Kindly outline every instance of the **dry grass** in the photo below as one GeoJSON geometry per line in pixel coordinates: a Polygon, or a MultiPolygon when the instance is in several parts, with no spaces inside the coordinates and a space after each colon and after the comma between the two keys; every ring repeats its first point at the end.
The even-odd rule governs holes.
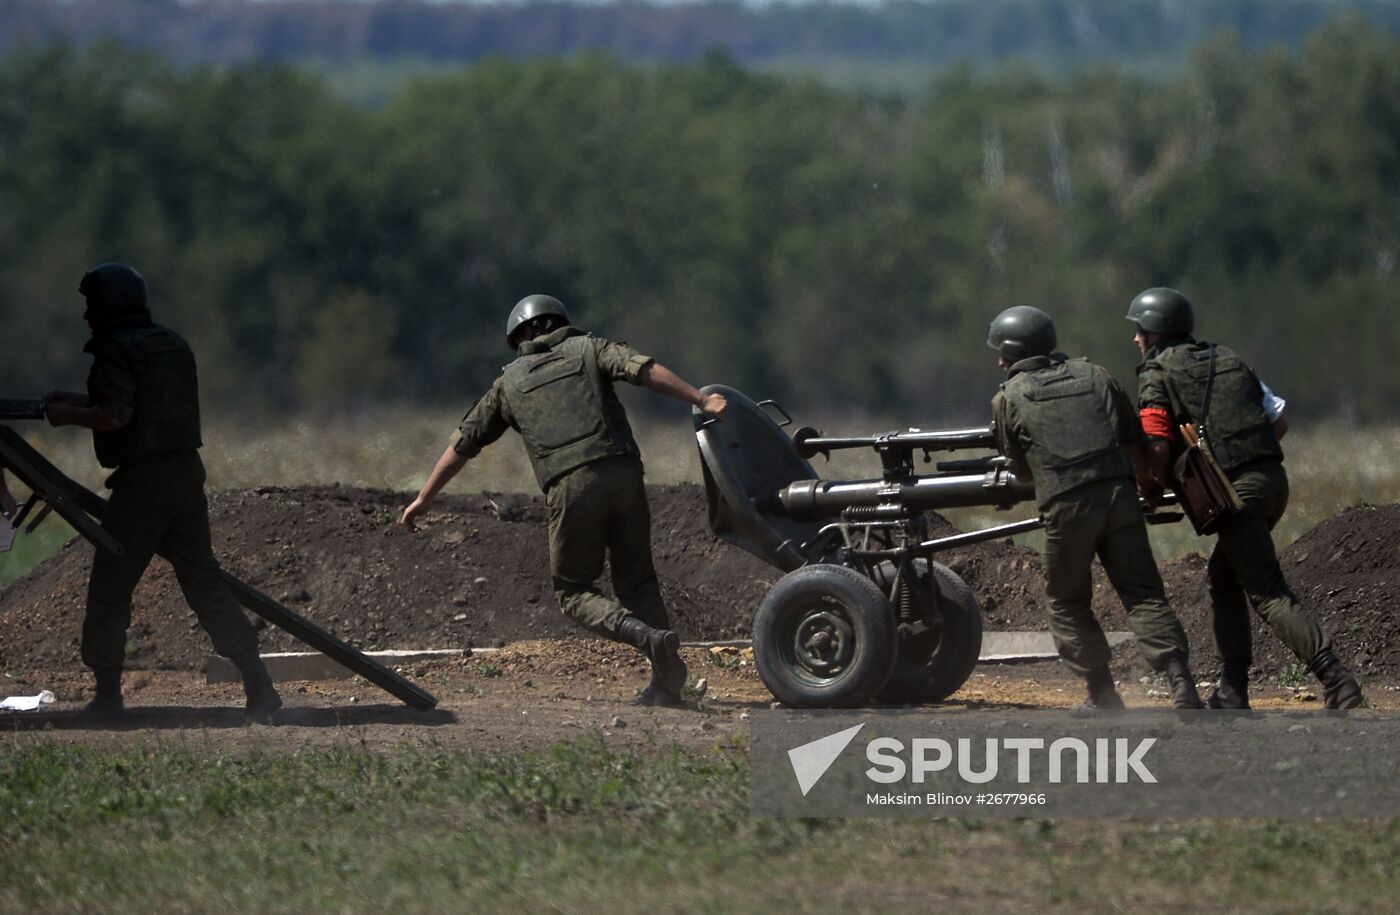
{"type": "MultiPolygon", "coordinates": [[[[399,411],[383,408],[352,415],[311,419],[302,417],[275,418],[257,423],[215,419],[205,422],[203,455],[211,489],[244,489],[264,485],[320,485],[333,483],[413,493],[420,488],[455,428],[459,416],[449,411],[399,411]]],[[[673,422],[638,422],[637,434],[651,483],[699,482],[699,463],[687,414],[678,407],[673,422]]],[[[457,491],[534,492],[538,489],[518,436],[511,432],[472,462],[450,486],[457,491]]],[[[76,480],[91,487],[100,487],[105,475],[94,461],[89,436],[80,430],[50,428],[35,423],[21,428],[29,442],[76,480]]]]}

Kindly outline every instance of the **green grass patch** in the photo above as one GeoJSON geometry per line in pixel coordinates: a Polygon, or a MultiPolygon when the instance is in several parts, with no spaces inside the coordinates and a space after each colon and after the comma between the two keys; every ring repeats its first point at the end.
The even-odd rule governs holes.
{"type": "Polygon", "coordinates": [[[58,551],[75,533],[69,525],[52,513],[32,534],[26,534],[21,530],[16,536],[11,550],[0,554],[0,589],[9,584],[58,551]]]}
{"type": "Polygon", "coordinates": [[[673,911],[989,910],[1106,911],[1165,906],[1182,910],[1377,911],[1389,905],[1400,830],[1393,822],[1246,823],[909,820],[815,821],[758,820],[747,814],[747,758],[734,747],[700,755],[667,748],[617,754],[595,740],[557,746],[547,752],[488,756],[429,747],[374,754],[361,747],[209,753],[159,744],[117,751],[70,747],[44,738],[0,753],[0,908],[9,911],[477,911],[501,909],[640,912],[673,911]]]}

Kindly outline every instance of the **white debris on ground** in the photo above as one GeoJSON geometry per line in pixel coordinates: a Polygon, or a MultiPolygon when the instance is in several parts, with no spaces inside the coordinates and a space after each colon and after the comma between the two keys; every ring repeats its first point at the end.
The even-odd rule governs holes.
{"type": "Polygon", "coordinates": [[[0,709],[16,711],[32,711],[54,702],[56,698],[54,693],[48,690],[44,690],[34,696],[12,696],[0,701],[0,709]]]}

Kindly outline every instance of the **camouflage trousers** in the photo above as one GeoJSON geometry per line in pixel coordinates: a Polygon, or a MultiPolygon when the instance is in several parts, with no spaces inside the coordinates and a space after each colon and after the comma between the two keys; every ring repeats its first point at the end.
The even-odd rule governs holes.
{"type": "Polygon", "coordinates": [[[221,655],[229,656],[258,647],[255,630],[226,586],[212,549],[207,500],[204,493],[205,471],[197,452],[188,451],[121,466],[109,479],[112,492],[102,526],[125,547],[120,556],[99,548],[95,552],[82,631],[81,658],[91,668],[120,667],[125,659],[126,634],[130,625],[132,594],[157,550],[170,562],[186,600],[221,655]]]}
{"type": "Polygon", "coordinates": [[[1103,631],[1091,610],[1092,588],[1091,565],[1096,554],[1126,611],[1142,656],[1155,671],[1163,671],[1170,655],[1188,656],[1188,640],[1176,615],[1166,600],[1163,584],[1150,547],[1138,496],[1131,479],[1100,480],[1074,489],[1051,502],[1044,513],[1045,525],[1044,568],[1051,631],[1061,659],[1080,677],[1109,663],[1109,647],[1103,631]]]}
{"type": "Polygon", "coordinates": [[[1283,465],[1272,461],[1237,471],[1232,478],[1245,510],[1223,522],[1218,532],[1218,539],[1207,566],[1209,608],[1217,653],[1222,662],[1252,664],[1251,606],[1302,662],[1307,663],[1321,650],[1332,646],[1313,615],[1292,592],[1279,565],[1271,533],[1287,506],[1290,486],[1283,465]]]}
{"type": "Polygon", "coordinates": [[[669,628],[668,616],[653,563],[650,536],[650,514],[644,486],[642,463],[637,457],[611,457],[579,467],[554,482],[545,494],[548,510],[551,572],[556,597],[563,613],[585,627],[605,637],[616,639],[621,622],[631,614],[655,628],[669,628]],[[610,569],[615,599],[605,596],[596,584],[604,569],[605,557],[610,569]]]}

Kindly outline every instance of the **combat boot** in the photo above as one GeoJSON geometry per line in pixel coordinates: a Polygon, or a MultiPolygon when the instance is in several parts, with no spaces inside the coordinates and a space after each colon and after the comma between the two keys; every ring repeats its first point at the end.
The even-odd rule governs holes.
{"type": "MultiPolygon", "coordinates": [[[[650,683],[639,694],[634,704],[644,706],[683,707],[688,705],[682,696],[666,691],[664,684],[660,676],[653,666],[650,683]]],[[[702,697],[707,689],[705,681],[701,680],[697,685],[697,698],[702,697]]]]}
{"type": "Polygon", "coordinates": [[[1174,710],[1197,710],[1205,708],[1198,693],[1194,678],[1185,657],[1181,655],[1174,655],[1167,659],[1166,672],[1170,686],[1174,710]]]}
{"type": "Polygon", "coordinates": [[[647,657],[652,667],[652,679],[640,698],[641,704],[673,705],[682,702],[681,694],[688,675],[687,667],[679,654],[679,637],[673,630],[652,628],[638,618],[629,616],[621,622],[618,632],[620,640],[639,648],[647,657]]]}
{"type": "Polygon", "coordinates": [[[282,706],[282,700],[256,649],[251,649],[231,656],[230,660],[241,673],[246,697],[245,714],[245,724],[272,724],[272,714],[282,706]]]}
{"type": "Polygon", "coordinates": [[[1319,652],[1308,665],[1308,670],[1316,676],[1323,686],[1324,708],[1331,710],[1345,710],[1361,706],[1364,701],[1360,685],[1354,676],[1329,648],[1319,652]]]}
{"type": "Polygon", "coordinates": [[[1106,667],[1091,669],[1086,678],[1087,696],[1084,701],[1073,707],[1073,712],[1090,713],[1123,710],[1125,705],[1115,686],[1110,670],[1106,667]]]}
{"type": "Polygon", "coordinates": [[[121,687],[122,667],[94,668],[95,688],[94,698],[78,713],[82,719],[104,723],[116,723],[122,721],[125,716],[124,704],[121,687]]]}
{"type": "Polygon", "coordinates": [[[651,680],[638,696],[635,704],[641,706],[674,707],[683,707],[685,703],[682,695],[667,690],[658,673],[653,669],[651,680]]]}
{"type": "Polygon", "coordinates": [[[1206,701],[1207,708],[1218,710],[1250,710],[1248,695],[1248,663],[1238,662],[1225,662],[1222,668],[1218,684],[1212,691],[1206,701]]]}

